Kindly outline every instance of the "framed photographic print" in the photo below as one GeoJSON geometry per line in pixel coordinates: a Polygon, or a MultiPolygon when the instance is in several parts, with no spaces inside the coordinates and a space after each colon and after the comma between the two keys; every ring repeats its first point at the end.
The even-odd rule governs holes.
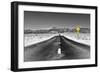
{"type": "Polygon", "coordinates": [[[75,5],[55,4],[42,3],[22,2],[12,2],[11,5],[11,70],[14,71],[24,71],[37,70],[56,69],[84,67],[90,67],[97,66],[97,7],[95,6],[87,6],[75,5]]]}

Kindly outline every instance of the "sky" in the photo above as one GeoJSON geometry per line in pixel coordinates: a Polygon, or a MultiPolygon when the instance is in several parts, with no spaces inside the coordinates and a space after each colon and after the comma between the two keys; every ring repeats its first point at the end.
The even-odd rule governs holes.
{"type": "Polygon", "coordinates": [[[68,28],[73,28],[77,26],[78,25],[81,27],[90,28],[90,14],[83,14],[69,13],[61,13],[47,12],[40,12],[28,11],[24,11],[24,29],[30,29],[35,30],[42,29],[46,29],[54,27],[61,28],[65,28],[63,27],[68,28]]]}

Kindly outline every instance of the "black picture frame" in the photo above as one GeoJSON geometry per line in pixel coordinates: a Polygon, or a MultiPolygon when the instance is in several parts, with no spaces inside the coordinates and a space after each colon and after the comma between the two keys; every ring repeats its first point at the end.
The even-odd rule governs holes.
{"type": "Polygon", "coordinates": [[[70,5],[60,4],[56,4],[42,3],[28,2],[23,2],[13,1],[15,2],[11,2],[11,71],[16,71],[14,72],[21,71],[28,71],[39,70],[43,70],[58,69],[73,68],[90,67],[96,67],[97,65],[97,6],[90,6],[76,5],[70,5]],[[18,54],[18,50],[19,52],[18,47],[19,45],[18,44],[19,40],[18,42],[19,37],[18,39],[18,32],[19,34],[18,30],[19,26],[18,21],[18,12],[19,8],[17,7],[20,5],[34,6],[32,5],[37,6],[41,6],[54,7],[71,8],[90,9],[92,10],[93,8],[95,11],[95,25],[94,23],[95,27],[95,63],[93,64],[88,64],[84,65],[86,64],[82,65],[84,64],[80,65],[75,65],[65,66],[67,65],[63,66],[57,66],[47,67],[43,67],[29,68],[19,68],[18,65],[19,65],[18,62],[18,56],[19,58],[18,54]]]}

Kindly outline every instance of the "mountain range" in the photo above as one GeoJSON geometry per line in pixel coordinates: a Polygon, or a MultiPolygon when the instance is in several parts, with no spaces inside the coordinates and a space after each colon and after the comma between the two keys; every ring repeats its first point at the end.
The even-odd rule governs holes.
{"type": "MultiPolygon", "coordinates": [[[[29,34],[34,33],[34,34],[47,33],[58,33],[71,32],[76,32],[76,29],[74,28],[58,28],[54,27],[50,29],[36,29],[38,30],[26,29],[24,30],[24,34],[29,34]]],[[[90,33],[90,28],[80,28],[80,33],[90,33]]]]}

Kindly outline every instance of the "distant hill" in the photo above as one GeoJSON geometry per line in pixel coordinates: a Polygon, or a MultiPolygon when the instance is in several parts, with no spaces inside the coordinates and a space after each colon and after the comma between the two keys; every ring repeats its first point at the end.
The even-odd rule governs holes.
{"type": "Polygon", "coordinates": [[[24,29],[24,34],[29,34],[33,33],[33,31],[29,29],[25,30],[24,29]]]}
{"type": "MultiPolygon", "coordinates": [[[[50,29],[43,29],[37,30],[33,30],[27,29],[29,30],[24,30],[24,34],[31,34],[32,33],[36,34],[43,33],[41,34],[46,33],[58,33],[71,32],[76,32],[76,29],[74,27],[73,29],[67,28],[52,28],[50,29]]],[[[80,28],[80,33],[90,33],[90,28],[80,28]]]]}

